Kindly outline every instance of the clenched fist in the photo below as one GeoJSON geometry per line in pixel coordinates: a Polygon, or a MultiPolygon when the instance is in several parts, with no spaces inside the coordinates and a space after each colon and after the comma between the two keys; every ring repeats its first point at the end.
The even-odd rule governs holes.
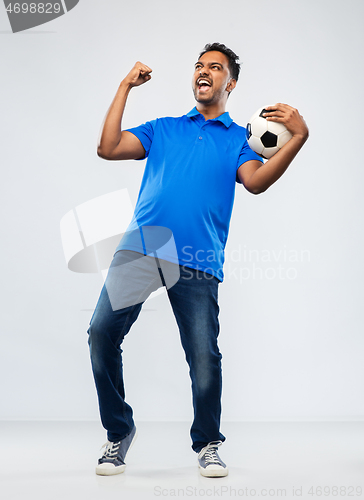
{"type": "Polygon", "coordinates": [[[152,69],[146,65],[138,61],[126,77],[123,81],[126,84],[130,87],[138,86],[150,80],[151,76],[152,69]]]}

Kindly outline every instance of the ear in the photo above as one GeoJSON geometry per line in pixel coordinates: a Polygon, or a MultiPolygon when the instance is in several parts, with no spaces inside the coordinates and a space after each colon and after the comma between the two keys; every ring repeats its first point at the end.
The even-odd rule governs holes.
{"type": "Polygon", "coordinates": [[[235,79],[231,78],[228,83],[226,89],[227,92],[229,93],[235,88],[237,83],[235,79]]]}

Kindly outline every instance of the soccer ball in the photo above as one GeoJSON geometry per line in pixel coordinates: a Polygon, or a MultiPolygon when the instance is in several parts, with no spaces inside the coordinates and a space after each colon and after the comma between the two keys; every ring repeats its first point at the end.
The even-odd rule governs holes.
{"type": "Polygon", "coordinates": [[[263,107],[255,112],[246,127],[246,132],[248,143],[251,149],[265,159],[269,159],[291,139],[292,135],[282,123],[267,121],[263,114],[267,110],[263,107]]]}

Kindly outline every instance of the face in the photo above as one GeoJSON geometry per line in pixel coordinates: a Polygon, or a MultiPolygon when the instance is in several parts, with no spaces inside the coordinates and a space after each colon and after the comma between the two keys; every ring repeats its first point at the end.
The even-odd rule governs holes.
{"type": "Polygon", "coordinates": [[[218,51],[210,51],[201,56],[201,57],[195,65],[195,71],[193,76],[192,85],[195,98],[197,102],[205,104],[214,104],[223,99],[226,100],[228,93],[236,86],[236,81],[231,78],[229,67],[229,61],[226,55],[218,51]]]}

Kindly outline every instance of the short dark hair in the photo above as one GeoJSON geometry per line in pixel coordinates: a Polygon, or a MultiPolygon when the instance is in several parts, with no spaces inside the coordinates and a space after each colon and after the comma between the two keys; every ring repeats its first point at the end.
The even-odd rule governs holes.
{"type": "Polygon", "coordinates": [[[226,55],[229,61],[229,69],[232,76],[237,82],[238,80],[240,69],[239,57],[230,49],[223,44],[215,42],[216,43],[206,44],[203,50],[199,55],[199,58],[207,52],[212,51],[218,51],[226,55]]]}

